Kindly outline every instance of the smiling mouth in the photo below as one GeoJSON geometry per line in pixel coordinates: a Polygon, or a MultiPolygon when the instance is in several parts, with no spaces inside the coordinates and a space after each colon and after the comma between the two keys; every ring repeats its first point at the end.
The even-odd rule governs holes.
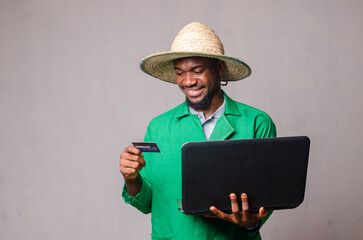
{"type": "Polygon", "coordinates": [[[204,87],[200,87],[198,88],[194,87],[192,88],[188,88],[184,87],[185,90],[188,95],[188,96],[192,97],[196,97],[200,95],[201,95],[202,91],[203,91],[204,87]]]}

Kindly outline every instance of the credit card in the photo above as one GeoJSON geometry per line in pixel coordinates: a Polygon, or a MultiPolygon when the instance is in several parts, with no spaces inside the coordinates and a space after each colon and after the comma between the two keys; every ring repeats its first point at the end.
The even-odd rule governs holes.
{"type": "Polygon", "coordinates": [[[132,142],[133,146],[136,148],[137,148],[143,152],[159,153],[161,152],[159,148],[155,142],[132,142]]]}

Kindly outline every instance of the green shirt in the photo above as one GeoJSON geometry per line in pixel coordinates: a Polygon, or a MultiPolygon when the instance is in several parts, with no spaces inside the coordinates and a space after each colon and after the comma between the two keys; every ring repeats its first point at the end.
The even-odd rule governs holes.
{"type": "MultiPolygon", "coordinates": [[[[206,141],[201,122],[197,116],[190,113],[186,103],[183,103],[173,109],[153,119],[149,125],[144,140],[157,143],[162,153],[143,153],[147,165],[139,172],[143,183],[140,192],[134,197],[129,196],[124,186],[122,195],[125,202],[130,204],[144,213],[152,213],[152,239],[185,239],[189,240],[196,239],[247,239],[252,240],[261,239],[259,231],[247,233],[238,226],[234,224],[220,219],[206,218],[202,216],[192,216],[183,214],[179,209],[178,202],[181,198],[181,147],[185,142],[206,141]]],[[[225,111],[217,122],[209,140],[242,139],[272,137],[276,136],[275,125],[269,116],[264,112],[241,103],[235,102],[225,95],[225,111]]]]}

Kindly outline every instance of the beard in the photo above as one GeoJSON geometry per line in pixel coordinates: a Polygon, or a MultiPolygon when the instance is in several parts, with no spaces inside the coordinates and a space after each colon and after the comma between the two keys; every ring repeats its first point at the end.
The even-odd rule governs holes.
{"type": "Polygon", "coordinates": [[[199,109],[203,110],[207,109],[210,106],[211,102],[211,98],[209,94],[208,94],[199,102],[195,103],[191,102],[186,96],[186,101],[187,105],[193,108],[194,109],[199,109]]]}
{"type": "Polygon", "coordinates": [[[211,102],[213,98],[216,94],[218,90],[218,84],[216,84],[212,90],[212,91],[207,94],[200,102],[195,103],[191,102],[186,96],[186,101],[187,105],[191,107],[196,110],[196,109],[203,110],[210,108],[211,102]]]}

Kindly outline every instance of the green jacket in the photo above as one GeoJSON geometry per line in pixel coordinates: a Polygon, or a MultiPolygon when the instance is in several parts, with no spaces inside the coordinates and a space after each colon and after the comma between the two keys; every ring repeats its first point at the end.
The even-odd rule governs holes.
{"type": "MultiPolygon", "coordinates": [[[[122,194],[125,202],[130,204],[144,213],[152,213],[152,239],[185,239],[189,240],[196,239],[247,239],[251,240],[260,239],[259,231],[247,233],[243,231],[237,225],[218,219],[206,218],[202,216],[195,216],[185,215],[179,209],[178,202],[181,198],[181,147],[185,142],[206,141],[200,120],[197,116],[190,113],[187,104],[184,103],[153,119],[149,125],[145,137],[145,141],[156,142],[162,153],[144,153],[146,165],[140,172],[142,183],[141,191],[134,197],[129,196],[124,188],[122,194]]],[[[274,123],[266,113],[241,103],[235,102],[225,95],[225,112],[218,120],[209,140],[242,139],[254,138],[275,137],[276,132],[274,123]]]]}

